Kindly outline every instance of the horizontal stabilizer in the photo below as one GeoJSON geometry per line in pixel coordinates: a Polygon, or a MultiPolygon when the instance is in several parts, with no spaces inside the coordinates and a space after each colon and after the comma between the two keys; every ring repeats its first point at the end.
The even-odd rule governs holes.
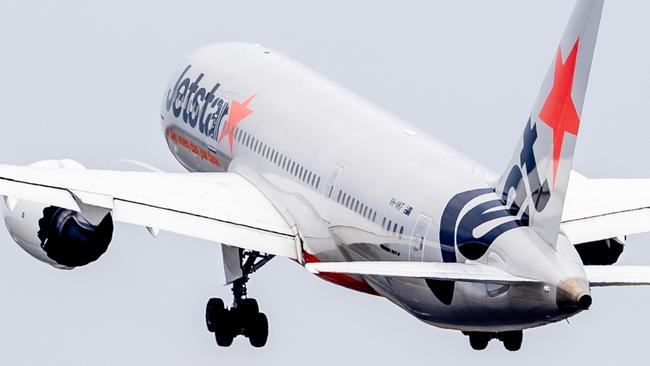
{"type": "Polygon", "coordinates": [[[650,232],[650,179],[595,179],[585,177],[577,172],[573,171],[570,178],[565,207],[562,219],[562,229],[573,245],[646,232],[650,232]]]}
{"type": "Polygon", "coordinates": [[[614,266],[585,266],[585,270],[591,286],[595,287],[614,286],[635,286],[650,285],[650,266],[614,266]]]}
{"type": "Polygon", "coordinates": [[[337,273],[394,277],[403,277],[442,280],[481,283],[506,284],[514,284],[535,283],[540,281],[516,276],[494,267],[477,263],[449,263],[427,262],[392,262],[386,261],[376,262],[369,261],[365,262],[329,262],[309,263],[304,266],[311,272],[316,274],[327,273],[337,273]]]}

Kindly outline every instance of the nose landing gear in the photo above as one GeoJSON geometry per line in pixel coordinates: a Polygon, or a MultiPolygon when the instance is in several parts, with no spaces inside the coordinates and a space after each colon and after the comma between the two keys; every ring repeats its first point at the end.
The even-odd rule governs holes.
{"type": "Polygon", "coordinates": [[[219,346],[226,347],[231,345],[235,337],[242,335],[248,338],[250,343],[254,347],[262,347],[266,344],[268,337],[268,320],[265,314],[260,312],[257,301],[252,298],[248,298],[246,286],[250,275],[256,271],[273,258],[273,255],[262,254],[255,251],[242,251],[240,256],[242,260],[242,277],[234,281],[232,289],[234,301],[231,307],[227,308],[221,298],[211,298],[208,302],[206,308],[206,324],[209,331],[215,334],[216,341],[219,346]]]}
{"type": "Polygon", "coordinates": [[[521,347],[523,339],[523,331],[520,330],[516,331],[510,331],[497,333],[483,332],[462,332],[469,337],[471,347],[475,350],[482,350],[486,349],[491,339],[496,339],[500,340],[508,351],[518,351],[521,347]]]}

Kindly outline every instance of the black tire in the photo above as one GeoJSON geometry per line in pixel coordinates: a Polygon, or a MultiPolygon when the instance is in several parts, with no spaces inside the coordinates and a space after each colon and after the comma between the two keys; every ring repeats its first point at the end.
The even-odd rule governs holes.
{"type": "Polygon", "coordinates": [[[252,319],[251,326],[248,332],[248,336],[250,344],[254,347],[258,348],[263,347],[267,343],[268,335],[268,319],[264,313],[256,313],[252,319]]]}
{"type": "Polygon", "coordinates": [[[227,329],[219,329],[215,332],[215,336],[216,342],[219,346],[224,347],[228,347],[232,345],[234,338],[234,334],[233,336],[232,332],[227,329]]]}
{"type": "Polygon", "coordinates": [[[237,305],[238,310],[243,318],[254,318],[255,314],[259,313],[259,308],[258,304],[256,300],[252,298],[247,298],[241,300],[237,305]]]}
{"type": "Polygon", "coordinates": [[[469,335],[470,343],[472,349],[477,350],[482,350],[486,349],[489,343],[490,339],[489,335],[481,333],[474,333],[469,335]]]}
{"type": "Polygon", "coordinates": [[[513,331],[511,332],[506,332],[500,336],[505,348],[509,351],[513,351],[512,352],[520,350],[522,344],[523,338],[523,331],[513,331]]]}
{"type": "Polygon", "coordinates": [[[224,321],[227,316],[227,311],[224,304],[223,300],[218,298],[211,298],[208,302],[206,306],[206,323],[207,327],[210,332],[215,332],[217,328],[217,324],[224,321]]]}

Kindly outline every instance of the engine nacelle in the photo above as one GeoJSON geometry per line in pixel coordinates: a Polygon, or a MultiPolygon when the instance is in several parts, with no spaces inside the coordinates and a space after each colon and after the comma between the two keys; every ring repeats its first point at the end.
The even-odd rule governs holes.
{"type": "MultiPolygon", "coordinates": [[[[98,259],[107,249],[112,238],[113,228],[113,221],[109,212],[98,212],[94,209],[81,206],[82,210],[78,212],[37,202],[18,200],[8,197],[4,197],[4,218],[8,231],[15,242],[36,259],[60,269],[70,269],[85,265],[98,259]]],[[[49,160],[32,164],[33,166],[50,167],[60,167],[74,169],[86,169],[80,164],[70,160],[49,160]]]]}
{"type": "Polygon", "coordinates": [[[625,238],[613,238],[574,245],[584,265],[611,265],[616,262],[623,251],[625,243],[625,238]]]}

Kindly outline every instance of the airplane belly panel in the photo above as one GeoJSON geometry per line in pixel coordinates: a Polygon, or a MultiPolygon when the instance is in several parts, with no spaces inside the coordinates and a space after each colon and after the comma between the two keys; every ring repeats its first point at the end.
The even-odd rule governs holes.
{"type": "Polygon", "coordinates": [[[368,284],[380,294],[425,323],[442,328],[470,331],[498,332],[523,329],[540,326],[565,319],[568,315],[559,312],[553,301],[547,301],[535,295],[540,292],[540,288],[531,288],[541,285],[524,285],[510,286],[507,292],[492,291],[484,284],[454,282],[452,288],[440,283],[432,283],[428,280],[399,277],[364,276],[368,284]],[[446,297],[445,290],[454,292],[446,297]]]}

